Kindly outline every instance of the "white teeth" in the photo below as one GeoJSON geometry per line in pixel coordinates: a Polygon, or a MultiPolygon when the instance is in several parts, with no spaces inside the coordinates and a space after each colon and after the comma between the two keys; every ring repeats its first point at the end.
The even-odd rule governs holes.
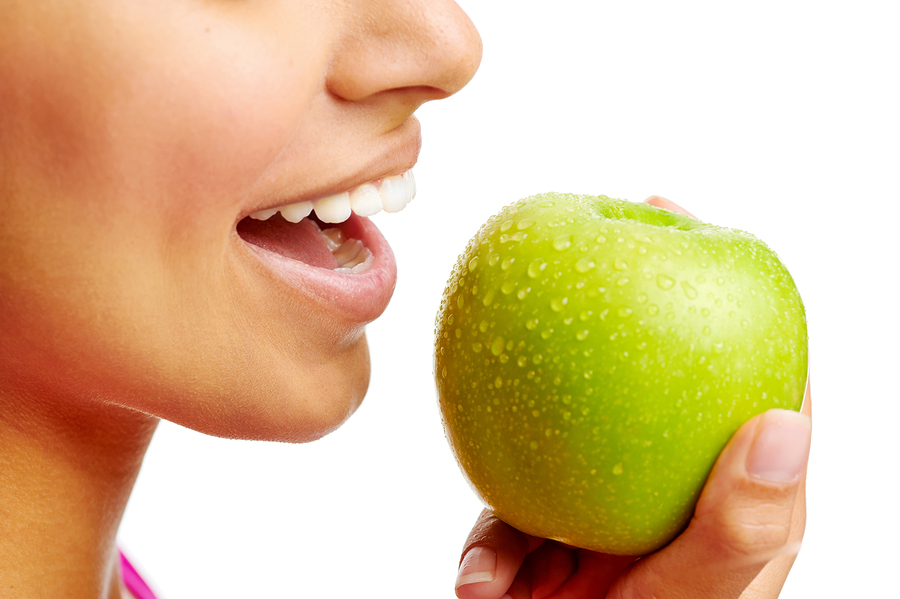
{"type": "Polygon", "coordinates": [[[416,192],[416,185],[414,176],[411,170],[409,170],[404,173],[401,176],[406,178],[408,182],[410,194],[410,201],[415,198],[416,192]]]}
{"type": "Polygon", "coordinates": [[[313,222],[312,224],[318,229],[323,240],[334,257],[337,264],[334,270],[341,273],[362,273],[374,262],[374,256],[370,250],[366,248],[362,241],[355,239],[347,239],[342,230],[335,227],[321,229],[313,222]]]}
{"type": "Polygon", "coordinates": [[[320,199],[315,203],[314,208],[317,217],[322,221],[328,223],[338,223],[346,221],[350,216],[351,212],[350,197],[347,191],[320,199]]]}
{"type": "Polygon", "coordinates": [[[377,188],[371,183],[365,183],[350,191],[350,203],[353,212],[361,216],[370,216],[376,214],[381,211],[383,207],[381,197],[377,188]]]}
{"type": "Polygon", "coordinates": [[[314,210],[316,215],[321,221],[329,223],[339,223],[347,220],[350,216],[351,212],[361,216],[371,216],[383,210],[387,212],[399,212],[415,197],[416,189],[413,173],[410,169],[401,175],[386,177],[380,180],[362,184],[351,190],[310,202],[306,201],[269,209],[262,210],[252,213],[249,217],[260,220],[266,220],[279,211],[286,220],[296,223],[306,217],[314,210]]]}
{"type": "Polygon", "coordinates": [[[280,208],[283,218],[289,222],[296,223],[309,215],[313,208],[312,202],[306,201],[288,205],[280,208]]]}
{"type": "Polygon", "coordinates": [[[366,248],[364,246],[354,259],[335,269],[336,272],[357,274],[363,272],[368,269],[370,265],[374,262],[374,255],[366,248]]]}
{"type": "Polygon", "coordinates": [[[345,265],[355,259],[361,250],[364,249],[364,245],[360,240],[354,239],[347,239],[333,254],[335,259],[340,266],[345,265]]]}
{"type": "MultiPolygon", "coordinates": [[[[259,220],[267,220],[277,212],[281,212],[283,219],[293,223],[299,222],[315,211],[316,218],[325,223],[338,223],[346,221],[352,213],[362,216],[371,216],[383,210],[387,212],[400,212],[414,197],[417,190],[411,169],[402,174],[362,184],[350,190],[313,201],[304,201],[252,213],[249,217],[259,220]]],[[[360,273],[366,271],[374,261],[374,254],[359,240],[346,238],[342,230],[336,227],[320,228],[315,221],[309,221],[318,229],[323,240],[335,259],[337,265],[334,270],[341,273],[360,273]]]]}
{"type": "Polygon", "coordinates": [[[339,248],[346,239],[343,233],[343,231],[338,228],[328,228],[324,230],[319,229],[327,248],[333,253],[339,248]]]}
{"type": "Polygon", "coordinates": [[[415,185],[411,175],[409,176],[404,175],[383,179],[380,192],[383,207],[386,212],[393,213],[401,211],[412,199],[415,193],[415,185]]]}
{"type": "Polygon", "coordinates": [[[272,209],[266,209],[255,212],[250,215],[251,218],[258,220],[268,220],[272,216],[280,210],[277,207],[272,209]]]}

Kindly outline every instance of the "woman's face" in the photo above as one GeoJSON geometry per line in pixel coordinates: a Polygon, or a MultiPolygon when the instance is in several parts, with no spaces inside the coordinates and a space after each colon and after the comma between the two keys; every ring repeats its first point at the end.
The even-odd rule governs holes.
{"type": "MultiPolygon", "coordinates": [[[[348,192],[359,212],[369,212],[374,198],[401,204],[409,193],[402,175],[415,163],[420,144],[419,124],[412,114],[421,103],[455,93],[473,76],[481,57],[480,39],[465,14],[450,0],[163,0],[151,3],[122,0],[16,1],[0,15],[0,376],[17,395],[67,402],[98,401],[123,405],[215,435],[298,441],[314,439],[338,426],[360,404],[368,383],[369,363],[363,327],[383,311],[393,291],[396,269],[389,247],[369,221],[356,215],[334,226],[322,222],[346,217],[345,196],[316,205],[321,218],[291,223],[278,214],[265,221],[248,218],[256,212],[348,192]],[[353,252],[354,242],[333,253],[317,228],[331,228],[329,235],[361,240],[371,254],[353,252]]],[[[284,212],[301,214],[305,203],[284,212]]]]}

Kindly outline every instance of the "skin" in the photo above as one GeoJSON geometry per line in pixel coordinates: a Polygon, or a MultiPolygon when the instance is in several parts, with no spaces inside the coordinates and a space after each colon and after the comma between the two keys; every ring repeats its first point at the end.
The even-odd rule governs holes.
{"type": "MultiPolygon", "coordinates": [[[[808,385],[801,413],[773,409],[750,420],[737,432],[720,455],[703,490],[694,516],[686,530],[668,546],[641,559],[600,554],[533,537],[511,528],[485,509],[470,534],[463,549],[457,592],[459,599],[643,599],[649,597],[660,599],[769,599],[778,597],[801,545],[806,520],[805,489],[810,437],[811,397],[808,385]],[[758,475],[754,449],[761,438],[777,439],[779,464],[793,475],[772,480],[772,474],[758,475]]],[[[668,199],[652,196],[647,202],[662,208],[689,214],[668,199]]]]}
{"type": "Polygon", "coordinates": [[[342,191],[369,180],[405,172],[416,160],[420,144],[419,125],[412,113],[423,103],[452,95],[469,81],[481,60],[481,40],[467,16],[451,0],[281,0],[253,2],[78,0],[74,1],[6,0],[0,20],[0,256],[0,596],[118,597],[114,535],[158,417],[218,436],[298,442],[314,440],[339,426],[360,404],[369,382],[369,356],[363,326],[378,313],[348,314],[311,293],[293,291],[259,265],[234,229],[237,222],[255,210],[342,191]]]}
{"type": "MultiPolygon", "coordinates": [[[[119,598],[114,535],[159,417],[218,436],[300,442],[316,439],[340,425],[360,404],[368,383],[369,363],[363,325],[378,314],[352,318],[314,297],[294,293],[248,261],[234,224],[255,210],[338,192],[368,180],[403,172],[415,162],[419,146],[418,124],[412,114],[421,103],[452,95],[472,77],[480,61],[481,44],[473,25],[450,0],[275,0],[268,2],[165,0],[148,5],[120,0],[6,0],[0,15],[0,382],[0,595],[7,597],[119,598]]],[[[531,543],[486,518],[478,526],[500,554],[497,582],[484,596],[503,596],[531,543]]]]}

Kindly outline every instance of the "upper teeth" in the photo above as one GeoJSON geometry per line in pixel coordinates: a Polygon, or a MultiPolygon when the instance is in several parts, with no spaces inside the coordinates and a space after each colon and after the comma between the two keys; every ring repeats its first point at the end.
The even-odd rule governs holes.
{"type": "Polygon", "coordinates": [[[261,210],[253,213],[249,217],[259,220],[266,220],[277,212],[281,212],[283,218],[290,222],[298,222],[314,211],[317,218],[326,223],[339,223],[347,220],[352,212],[361,216],[370,216],[384,210],[388,212],[399,212],[414,198],[416,190],[412,171],[410,170],[400,175],[387,177],[360,185],[350,190],[312,201],[303,201],[279,207],[261,210]]]}

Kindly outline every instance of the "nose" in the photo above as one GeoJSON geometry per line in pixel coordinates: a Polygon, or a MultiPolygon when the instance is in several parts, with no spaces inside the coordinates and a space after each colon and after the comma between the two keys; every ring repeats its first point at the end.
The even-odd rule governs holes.
{"type": "Polygon", "coordinates": [[[429,100],[444,98],[460,90],[472,78],[480,63],[482,52],[481,38],[469,18],[453,0],[351,0],[350,22],[333,55],[326,82],[329,91],[339,97],[351,101],[360,101],[385,92],[392,92],[417,106],[429,100]]]}

